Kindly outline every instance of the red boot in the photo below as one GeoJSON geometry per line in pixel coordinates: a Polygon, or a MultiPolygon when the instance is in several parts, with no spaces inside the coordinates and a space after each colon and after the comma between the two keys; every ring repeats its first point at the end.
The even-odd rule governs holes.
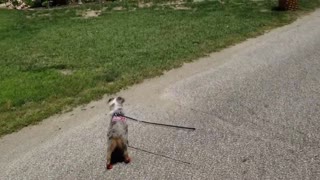
{"type": "Polygon", "coordinates": [[[106,167],[108,170],[112,169],[113,168],[112,164],[107,164],[106,167]]]}
{"type": "Polygon", "coordinates": [[[131,162],[131,158],[129,157],[128,157],[123,161],[127,164],[131,162]]]}

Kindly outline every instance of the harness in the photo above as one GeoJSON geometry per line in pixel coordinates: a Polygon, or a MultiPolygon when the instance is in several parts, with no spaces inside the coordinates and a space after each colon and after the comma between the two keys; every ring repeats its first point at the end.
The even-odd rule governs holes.
{"type": "Polygon", "coordinates": [[[126,122],[126,116],[125,118],[124,113],[120,112],[115,112],[114,114],[113,112],[112,118],[112,122],[126,122]]]}

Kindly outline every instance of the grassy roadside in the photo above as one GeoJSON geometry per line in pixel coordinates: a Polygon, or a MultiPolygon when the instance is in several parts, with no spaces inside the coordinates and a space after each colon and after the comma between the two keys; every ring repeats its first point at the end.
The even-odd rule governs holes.
{"type": "MultiPolygon", "coordinates": [[[[182,10],[176,10],[171,7],[156,6],[140,9],[129,4],[129,10],[110,10],[119,4],[113,3],[106,5],[100,16],[96,18],[82,18],[81,15],[87,7],[65,9],[33,11],[18,11],[0,10],[0,136],[13,132],[23,127],[37,122],[51,115],[98,98],[107,93],[114,93],[144,79],[160,75],[163,71],[178,67],[184,63],[252,37],[262,34],[266,30],[292,22],[302,13],[309,12],[320,5],[320,0],[300,1],[301,10],[289,13],[274,11],[270,10],[277,4],[275,0],[258,1],[240,0],[232,1],[216,1],[197,3],[187,3],[182,10]]],[[[102,7],[90,7],[98,9],[102,7]]]]}

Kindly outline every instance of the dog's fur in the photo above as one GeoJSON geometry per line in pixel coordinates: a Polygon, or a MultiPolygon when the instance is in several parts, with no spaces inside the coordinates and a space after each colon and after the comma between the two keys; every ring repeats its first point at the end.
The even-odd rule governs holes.
{"type": "Polygon", "coordinates": [[[110,114],[111,118],[109,128],[108,135],[108,139],[107,160],[107,164],[106,162],[107,169],[112,169],[111,159],[112,153],[116,150],[120,151],[122,153],[124,160],[124,162],[128,163],[130,162],[130,158],[128,154],[128,125],[127,125],[125,117],[124,117],[120,115],[124,115],[123,108],[123,104],[125,100],[125,99],[121,97],[116,97],[118,98],[110,98],[108,102],[110,109],[110,114]],[[119,120],[114,119],[115,118],[123,118],[119,120]]]}

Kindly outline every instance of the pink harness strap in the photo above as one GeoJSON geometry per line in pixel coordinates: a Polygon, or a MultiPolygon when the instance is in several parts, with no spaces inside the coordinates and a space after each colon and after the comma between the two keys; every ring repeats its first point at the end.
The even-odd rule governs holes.
{"type": "Polygon", "coordinates": [[[126,120],[126,118],[122,116],[113,116],[112,121],[115,122],[125,122],[126,120]]]}

